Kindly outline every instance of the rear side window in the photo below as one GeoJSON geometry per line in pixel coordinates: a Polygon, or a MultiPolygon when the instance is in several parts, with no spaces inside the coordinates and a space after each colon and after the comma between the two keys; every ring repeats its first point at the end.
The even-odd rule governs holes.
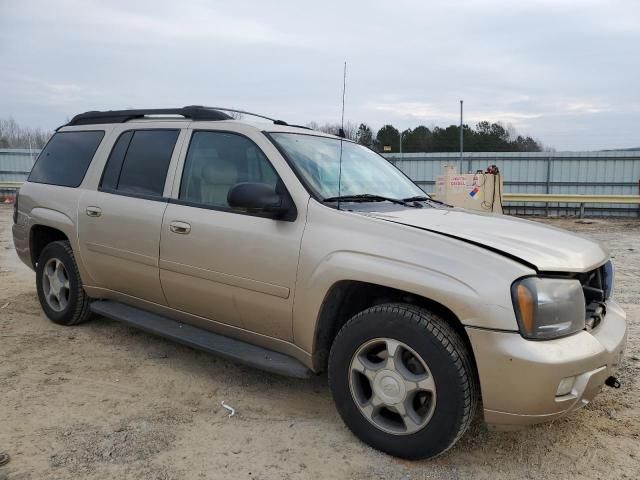
{"type": "Polygon", "coordinates": [[[163,192],[168,168],[180,130],[138,130],[125,132],[119,137],[111,152],[105,168],[100,186],[102,190],[157,197],[161,197],[163,192]]]}
{"type": "Polygon", "coordinates": [[[56,133],[47,144],[39,156],[29,176],[28,181],[69,187],[78,187],[82,181],[97,149],[104,136],[104,131],[73,131],[56,133]]]}

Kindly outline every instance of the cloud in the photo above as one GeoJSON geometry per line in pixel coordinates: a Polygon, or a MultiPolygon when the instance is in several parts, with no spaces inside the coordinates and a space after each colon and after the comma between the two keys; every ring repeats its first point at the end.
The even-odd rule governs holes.
{"type": "Polygon", "coordinates": [[[575,114],[592,114],[606,112],[610,110],[609,106],[603,105],[598,105],[594,103],[584,102],[570,102],[565,105],[565,109],[568,113],[575,114]]]}
{"type": "MultiPolygon", "coordinates": [[[[422,122],[433,122],[442,121],[456,123],[459,119],[459,114],[456,114],[453,108],[446,109],[427,103],[403,102],[405,103],[378,104],[371,107],[374,109],[383,112],[388,112],[395,116],[402,117],[409,117],[422,122]]],[[[527,112],[496,110],[476,110],[464,118],[465,123],[471,123],[486,120],[494,122],[518,123],[519,121],[541,117],[544,113],[536,112],[527,112]]]]}
{"type": "Polygon", "coordinates": [[[348,60],[346,119],[379,127],[387,122],[404,129],[418,124],[445,125],[458,123],[459,99],[465,100],[465,122],[472,124],[480,120],[502,121],[559,149],[637,146],[637,132],[625,126],[637,124],[640,111],[640,63],[635,60],[640,39],[640,2],[633,0],[588,1],[550,0],[466,0],[458,2],[427,2],[416,0],[361,2],[280,0],[275,8],[271,2],[196,0],[180,2],[165,0],[110,1],[78,0],[0,2],[0,56],[4,67],[0,72],[0,113],[31,125],[52,128],[82,110],[204,104],[230,105],[299,123],[336,121],[340,115],[343,61],[348,60]]]}

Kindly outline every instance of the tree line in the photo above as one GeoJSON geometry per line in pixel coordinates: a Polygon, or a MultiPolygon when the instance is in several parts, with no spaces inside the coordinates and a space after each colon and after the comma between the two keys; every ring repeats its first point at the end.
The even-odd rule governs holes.
{"type": "Polygon", "coordinates": [[[21,126],[12,118],[0,119],[0,148],[12,148],[33,149],[37,150],[43,148],[46,143],[51,136],[52,132],[36,128],[30,128],[21,126]]]}
{"type": "MultiPolygon", "coordinates": [[[[464,150],[468,152],[535,152],[544,150],[543,145],[529,136],[518,135],[513,127],[505,127],[500,123],[492,123],[483,120],[473,127],[463,125],[464,150]]],[[[422,125],[402,131],[402,152],[409,153],[436,152],[459,152],[459,126],[451,125],[445,128],[437,127],[429,128],[422,125]]],[[[379,152],[396,153],[400,151],[400,131],[392,125],[386,124],[376,132],[366,123],[355,124],[348,121],[344,126],[345,137],[379,152]]],[[[42,149],[53,132],[20,126],[13,118],[0,119],[0,148],[23,148],[42,149]]],[[[315,121],[306,125],[313,129],[337,135],[340,129],[340,124],[327,124],[319,125],[315,121]]]]}
{"type": "MultiPolygon", "coordinates": [[[[445,128],[436,126],[431,129],[423,125],[407,129],[401,132],[392,125],[386,124],[375,133],[367,123],[354,124],[348,121],[343,128],[345,137],[379,152],[398,153],[402,147],[402,152],[407,153],[440,152],[459,152],[460,127],[456,125],[451,125],[445,128]],[[400,138],[402,134],[402,145],[400,145],[400,138]]],[[[513,127],[505,127],[500,123],[491,123],[487,121],[481,121],[473,127],[463,124],[463,134],[464,150],[470,152],[537,152],[545,149],[542,144],[531,137],[518,134],[513,127]]],[[[340,124],[328,124],[320,125],[312,121],[307,127],[336,135],[340,132],[340,124]]]]}

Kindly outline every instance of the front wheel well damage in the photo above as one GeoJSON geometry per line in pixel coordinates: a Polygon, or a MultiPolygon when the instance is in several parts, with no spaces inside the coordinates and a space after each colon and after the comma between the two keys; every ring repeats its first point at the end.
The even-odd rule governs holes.
{"type": "Polygon", "coordinates": [[[323,371],[327,368],[329,353],[334,339],[341,327],[354,315],[372,306],[389,303],[404,303],[426,308],[446,320],[454,329],[471,353],[472,360],[473,354],[470,341],[464,327],[456,315],[447,307],[437,302],[422,296],[389,287],[358,281],[340,281],[333,285],[325,297],[319,312],[314,342],[313,365],[315,371],[323,371]]]}

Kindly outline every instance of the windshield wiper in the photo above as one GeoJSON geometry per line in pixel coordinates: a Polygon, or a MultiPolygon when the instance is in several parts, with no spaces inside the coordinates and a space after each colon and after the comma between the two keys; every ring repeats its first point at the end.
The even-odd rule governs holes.
{"type": "Polygon", "coordinates": [[[446,205],[445,203],[435,199],[429,196],[423,195],[421,196],[415,196],[402,199],[405,202],[414,202],[425,201],[439,204],[446,205]]]}
{"type": "Polygon", "coordinates": [[[346,195],[330,197],[323,199],[323,202],[336,202],[340,201],[349,202],[369,202],[386,201],[405,206],[413,206],[404,201],[404,200],[372,194],[357,194],[355,195],[346,195]]]}
{"type": "Polygon", "coordinates": [[[424,195],[417,195],[419,196],[414,196],[402,199],[406,202],[420,201],[424,201],[431,200],[431,198],[424,195]]]}

